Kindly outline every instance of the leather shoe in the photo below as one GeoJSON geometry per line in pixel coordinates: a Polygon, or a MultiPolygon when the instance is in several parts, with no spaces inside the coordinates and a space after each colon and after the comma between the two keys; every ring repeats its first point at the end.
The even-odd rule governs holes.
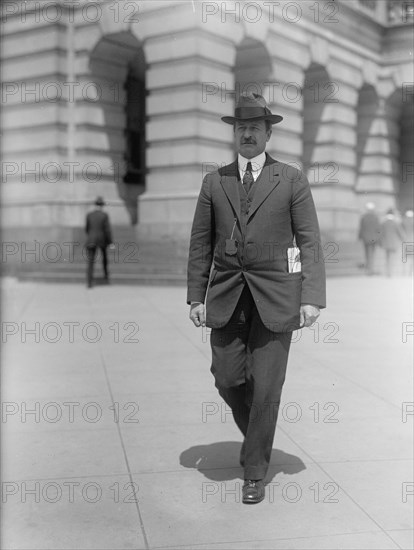
{"type": "Polygon", "coordinates": [[[242,500],[244,504],[254,504],[259,503],[264,500],[265,494],[265,488],[263,480],[245,480],[242,490],[243,499],[242,500]]]}

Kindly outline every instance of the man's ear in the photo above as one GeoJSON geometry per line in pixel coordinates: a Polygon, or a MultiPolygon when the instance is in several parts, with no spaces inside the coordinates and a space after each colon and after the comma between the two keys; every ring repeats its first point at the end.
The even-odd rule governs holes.
{"type": "Polygon", "coordinates": [[[267,137],[266,141],[268,142],[269,141],[272,134],[272,129],[269,129],[267,133],[267,137]]]}

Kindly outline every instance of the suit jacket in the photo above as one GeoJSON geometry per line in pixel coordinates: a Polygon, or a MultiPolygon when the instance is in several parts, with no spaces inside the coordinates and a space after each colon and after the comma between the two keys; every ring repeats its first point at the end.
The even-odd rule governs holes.
{"type": "Polygon", "coordinates": [[[85,230],[87,234],[86,246],[98,246],[103,248],[112,243],[111,229],[108,214],[100,210],[95,210],[87,214],[85,230]]]}
{"type": "Polygon", "coordinates": [[[361,218],[360,222],[359,235],[359,239],[368,244],[375,244],[379,240],[380,236],[381,228],[379,218],[375,212],[366,212],[361,218]]]}
{"type": "Polygon", "coordinates": [[[301,303],[325,307],[325,270],[317,216],[308,181],[300,171],[286,164],[281,163],[266,155],[266,162],[257,180],[253,201],[249,210],[244,235],[242,235],[237,160],[215,172],[207,174],[203,181],[196,208],[191,235],[188,266],[188,284],[187,303],[194,301],[206,302],[206,325],[212,328],[222,328],[230,319],[246,281],[251,291],[263,323],[273,332],[286,332],[299,328],[300,308],[301,303]],[[294,245],[294,237],[301,254],[302,272],[288,273],[287,249],[294,245]],[[230,238],[234,225],[234,237],[238,242],[237,255],[227,255],[225,249],[225,241],[230,238]]]}

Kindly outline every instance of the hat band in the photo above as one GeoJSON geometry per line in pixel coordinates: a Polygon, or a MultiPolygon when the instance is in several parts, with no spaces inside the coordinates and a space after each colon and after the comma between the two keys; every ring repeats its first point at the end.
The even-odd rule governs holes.
{"type": "Polygon", "coordinates": [[[235,118],[247,119],[265,116],[271,115],[269,109],[261,107],[236,107],[235,112],[235,118]]]}

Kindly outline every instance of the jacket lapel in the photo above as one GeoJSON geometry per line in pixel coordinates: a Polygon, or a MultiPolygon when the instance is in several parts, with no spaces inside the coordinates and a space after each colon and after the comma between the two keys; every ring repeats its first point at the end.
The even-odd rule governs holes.
{"type": "Polygon", "coordinates": [[[236,161],[225,167],[225,171],[221,177],[221,184],[226,195],[238,219],[240,220],[240,199],[238,189],[238,165],[236,161]]]}
{"type": "Polygon", "coordinates": [[[252,203],[249,213],[248,222],[252,216],[273,190],[280,182],[279,163],[267,155],[267,160],[256,182],[256,186],[252,203]]]}

